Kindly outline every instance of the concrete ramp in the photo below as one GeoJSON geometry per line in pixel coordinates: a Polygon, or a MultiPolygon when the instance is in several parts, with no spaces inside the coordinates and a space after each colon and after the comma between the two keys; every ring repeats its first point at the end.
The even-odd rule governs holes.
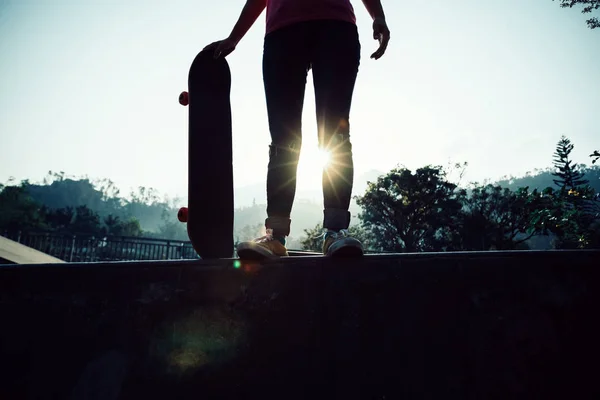
{"type": "Polygon", "coordinates": [[[0,237],[0,263],[21,264],[60,263],[64,263],[64,261],[14,241],[1,236],[0,237]]]}
{"type": "Polygon", "coordinates": [[[17,265],[0,267],[0,398],[5,399],[375,399],[600,399],[597,370],[600,353],[600,325],[597,318],[600,307],[600,251],[507,252],[374,255],[358,260],[338,260],[309,256],[258,264],[241,264],[230,259],[215,263],[204,261],[135,262],[75,264],[17,265]]]}

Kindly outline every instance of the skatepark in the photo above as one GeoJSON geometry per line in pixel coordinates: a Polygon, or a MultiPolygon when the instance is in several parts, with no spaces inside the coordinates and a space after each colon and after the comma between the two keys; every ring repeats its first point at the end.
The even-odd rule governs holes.
{"type": "MultiPolygon", "coordinates": [[[[4,2],[1,9],[4,63],[3,120],[0,220],[0,399],[138,400],[169,399],[319,399],[366,400],[415,399],[599,399],[600,324],[595,321],[600,307],[600,185],[593,191],[583,184],[583,172],[573,167],[598,155],[594,104],[600,102],[598,80],[564,71],[591,71],[599,64],[597,38],[577,29],[583,22],[551,10],[576,4],[598,13],[600,2],[564,1],[503,4],[488,2],[388,2],[394,44],[382,62],[390,35],[383,13],[364,10],[359,19],[363,52],[353,32],[306,21],[307,30],[279,36],[250,33],[231,57],[235,34],[195,52],[221,35],[233,16],[230,2],[137,3],[133,2],[63,2],[41,9],[25,2],[4,2]],[[287,242],[290,256],[242,260],[236,246],[269,229],[261,205],[274,194],[297,180],[288,168],[296,163],[297,140],[301,80],[311,92],[306,95],[314,145],[341,138],[337,153],[356,155],[351,164],[319,145],[329,160],[312,162],[306,177],[318,191],[316,219],[308,211],[291,218],[308,226],[287,242]],[[364,252],[332,258],[323,244],[345,228],[320,221],[326,210],[344,211],[338,206],[328,206],[324,188],[327,174],[347,188],[350,164],[359,173],[376,171],[355,194],[357,231],[365,245],[364,252]],[[246,185],[260,187],[265,200],[234,201],[246,185]],[[349,146],[347,107],[359,63],[351,122],[354,147],[349,146]],[[529,174],[552,158],[562,164],[547,177],[529,174]],[[462,161],[472,163],[473,180],[492,183],[464,186],[462,161]],[[571,165],[571,143],[564,135],[572,135],[580,153],[571,165]],[[455,165],[456,181],[437,166],[455,165]],[[552,153],[550,142],[560,137],[563,150],[552,153]],[[278,180],[268,179],[268,171],[284,171],[278,180]],[[23,93],[34,93],[34,101],[23,101],[23,93]],[[42,64],[42,75],[31,69],[42,64]]],[[[270,243],[290,236],[279,220],[270,243]]],[[[290,212],[265,208],[265,212],[286,220],[290,212]]],[[[599,29],[595,15],[586,24],[599,29]]],[[[308,3],[294,2],[306,13],[308,3]]],[[[334,0],[309,2],[327,6],[334,0]]]]}
{"type": "MultiPolygon", "coordinates": [[[[0,289],[1,399],[199,399],[303,399],[312,398],[367,399],[598,398],[600,391],[593,366],[600,356],[600,329],[594,318],[600,305],[600,250],[471,251],[369,254],[360,257],[336,258],[316,254],[255,261],[228,258],[233,248],[233,199],[232,170],[208,169],[208,162],[194,164],[190,156],[190,171],[207,170],[203,175],[190,174],[188,231],[193,246],[201,259],[170,260],[66,262],[0,236],[0,289]],[[228,218],[215,233],[213,222],[228,218]],[[205,186],[219,195],[202,196],[205,186]],[[204,208],[213,212],[193,214],[204,208]]],[[[230,134],[220,136],[231,149],[230,134]]],[[[190,151],[203,146],[190,142],[190,151]]],[[[221,161],[231,166],[230,157],[221,161]]]]}

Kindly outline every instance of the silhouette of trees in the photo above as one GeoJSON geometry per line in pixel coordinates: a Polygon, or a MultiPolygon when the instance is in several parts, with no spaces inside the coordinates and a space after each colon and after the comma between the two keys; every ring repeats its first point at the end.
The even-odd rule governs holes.
{"type": "MultiPolygon", "coordinates": [[[[575,6],[583,6],[582,11],[583,14],[588,14],[600,9],[600,0],[559,0],[561,7],[566,8],[572,8],[575,6]]],[[[597,17],[590,17],[586,22],[591,30],[600,27],[600,22],[597,17]]]]}
{"type": "Polygon", "coordinates": [[[364,195],[356,198],[357,203],[363,210],[359,217],[367,230],[372,234],[373,238],[383,250],[398,252],[433,251],[440,251],[452,248],[456,237],[455,226],[462,207],[463,199],[467,192],[446,180],[446,171],[441,167],[426,166],[413,172],[405,168],[395,168],[387,174],[378,178],[376,182],[370,182],[364,195]]]}
{"type": "MultiPolygon", "coordinates": [[[[575,145],[564,135],[557,143],[552,159],[552,167],[519,177],[508,177],[493,184],[471,184],[467,189],[459,186],[451,169],[438,166],[427,166],[413,170],[397,167],[369,182],[367,189],[354,199],[359,209],[357,221],[352,223],[349,231],[362,241],[367,250],[400,252],[508,249],[540,248],[600,248],[600,165],[587,166],[574,163],[571,155],[575,145]]],[[[179,201],[162,197],[155,189],[141,187],[123,197],[112,181],[70,177],[63,172],[49,172],[41,184],[27,180],[17,183],[12,179],[0,186],[0,235],[7,231],[40,231],[99,237],[112,236],[134,236],[178,240],[188,240],[185,224],[179,222],[176,217],[179,201]]],[[[291,217],[305,236],[288,238],[290,246],[319,251],[322,245],[321,206],[317,203],[298,201],[291,217]]],[[[253,205],[235,210],[235,241],[250,240],[261,235],[265,216],[264,205],[253,205]]],[[[597,151],[591,154],[593,165],[600,156],[597,151]]],[[[454,166],[462,179],[461,164],[454,166]]]]}
{"type": "Polygon", "coordinates": [[[11,185],[3,185],[0,189],[0,231],[43,231],[59,233],[82,234],[98,236],[113,235],[140,236],[142,232],[139,220],[132,216],[123,219],[112,214],[108,214],[103,218],[99,212],[106,211],[102,206],[102,198],[117,204],[118,202],[99,191],[87,179],[75,180],[66,178],[64,173],[56,174],[50,171],[49,176],[44,180],[45,184],[41,185],[32,184],[25,179],[19,186],[11,185]]]}
{"type": "Polygon", "coordinates": [[[530,191],[528,187],[520,188],[514,191],[499,185],[474,185],[469,192],[446,180],[447,172],[440,167],[426,167],[413,172],[406,169],[396,169],[369,186],[367,193],[358,200],[364,211],[361,217],[368,231],[372,233],[379,246],[386,250],[411,252],[416,251],[481,250],[509,250],[527,248],[526,242],[534,236],[543,232],[543,225],[536,213],[542,205],[541,196],[537,189],[530,191]]]}
{"type": "Polygon", "coordinates": [[[187,233],[186,225],[178,221],[175,216],[175,208],[164,208],[162,212],[161,218],[162,222],[158,227],[156,231],[152,233],[147,233],[146,236],[165,239],[182,240],[186,241],[189,240],[187,233]]]}
{"type": "Polygon", "coordinates": [[[581,248],[598,247],[600,239],[600,202],[597,191],[590,186],[582,171],[570,160],[570,154],[574,147],[568,139],[561,137],[556,148],[554,162],[555,171],[552,175],[556,177],[554,181],[558,188],[547,187],[543,190],[542,205],[535,215],[536,222],[544,225],[544,230],[556,235],[555,248],[581,248]]]}
{"type": "MultiPolygon", "coordinates": [[[[258,223],[250,224],[246,225],[239,229],[235,233],[235,243],[252,240],[259,237],[263,236],[265,233],[264,224],[260,222],[258,223]]],[[[257,207],[254,203],[252,207],[257,207]]]]}
{"type": "Polygon", "coordinates": [[[58,233],[69,233],[72,226],[72,223],[75,218],[75,211],[72,207],[68,206],[63,208],[57,209],[50,209],[44,205],[43,207],[45,211],[46,221],[47,227],[54,231],[58,233]]]}
{"type": "Polygon", "coordinates": [[[569,158],[574,146],[569,139],[564,136],[562,136],[557,145],[554,155],[554,160],[553,164],[555,168],[555,172],[552,174],[557,178],[552,181],[559,187],[561,191],[574,190],[590,182],[584,178],[584,173],[578,168],[577,164],[573,164],[571,159],[569,158]]]}
{"type": "Polygon", "coordinates": [[[118,217],[114,216],[111,214],[104,218],[104,223],[106,235],[111,236],[127,236],[132,237],[143,236],[143,232],[139,220],[134,217],[128,219],[123,221],[118,217]]]}
{"type": "Polygon", "coordinates": [[[24,186],[4,186],[0,194],[0,211],[0,229],[5,230],[16,230],[37,229],[46,227],[46,223],[45,219],[44,210],[40,204],[32,199],[24,186]]]}
{"type": "Polygon", "coordinates": [[[520,188],[516,191],[496,185],[489,184],[484,186],[478,186],[473,188],[469,197],[465,198],[465,203],[462,214],[459,220],[460,226],[461,249],[466,250],[513,250],[523,247],[525,242],[535,235],[541,233],[543,226],[534,219],[535,213],[541,205],[540,195],[536,189],[530,192],[528,187],[520,188]]]}

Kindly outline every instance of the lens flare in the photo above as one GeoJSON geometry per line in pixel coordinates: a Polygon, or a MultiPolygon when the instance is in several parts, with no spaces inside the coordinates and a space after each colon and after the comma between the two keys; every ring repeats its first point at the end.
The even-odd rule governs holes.
{"type": "Polygon", "coordinates": [[[329,165],[331,161],[331,153],[328,151],[323,149],[319,149],[317,155],[318,161],[317,161],[319,165],[321,168],[326,169],[329,165]]]}

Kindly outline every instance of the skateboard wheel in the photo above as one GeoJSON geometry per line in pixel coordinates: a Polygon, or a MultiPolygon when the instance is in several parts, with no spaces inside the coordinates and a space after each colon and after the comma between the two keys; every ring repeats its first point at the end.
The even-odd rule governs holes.
{"type": "Polygon", "coordinates": [[[181,207],[178,212],[177,216],[179,221],[184,223],[188,221],[188,208],[186,207],[181,207]]]}
{"type": "Polygon", "coordinates": [[[184,106],[187,106],[189,103],[189,95],[187,91],[183,91],[179,96],[179,103],[184,106]]]}

